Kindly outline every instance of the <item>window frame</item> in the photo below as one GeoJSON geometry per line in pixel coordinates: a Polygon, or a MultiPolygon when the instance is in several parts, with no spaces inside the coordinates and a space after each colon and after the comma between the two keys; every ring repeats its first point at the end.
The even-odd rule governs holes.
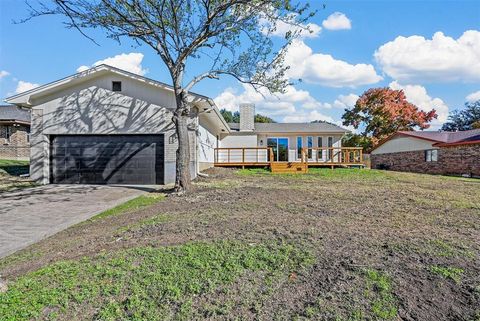
{"type": "Polygon", "coordinates": [[[122,82],[120,81],[112,81],[112,91],[115,92],[121,92],[122,90],[122,82]],[[115,87],[117,84],[119,87],[119,89],[115,87]]]}
{"type": "Polygon", "coordinates": [[[313,147],[314,143],[313,136],[307,136],[306,139],[307,153],[307,157],[308,159],[312,159],[313,157],[313,147]]]}
{"type": "Polygon", "coordinates": [[[327,139],[327,144],[328,148],[327,153],[327,158],[330,162],[333,158],[333,149],[330,148],[333,148],[334,143],[333,139],[335,138],[332,136],[328,136],[327,139]]]}
{"type": "Polygon", "coordinates": [[[438,149],[428,149],[430,150],[425,150],[425,162],[438,162],[438,149]]]}
{"type": "Polygon", "coordinates": [[[317,136],[317,146],[318,150],[317,152],[318,156],[317,156],[319,160],[323,160],[323,136],[317,136]]]}
{"type": "Polygon", "coordinates": [[[303,140],[303,136],[297,136],[296,139],[297,157],[297,159],[301,159],[302,158],[303,140]],[[299,143],[300,141],[300,145],[299,143]]]}
{"type": "Polygon", "coordinates": [[[5,135],[6,143],[10,143],[11,142],[11,138],[12,134],[11,126],[7,125],[5,127],[5,135]]]}

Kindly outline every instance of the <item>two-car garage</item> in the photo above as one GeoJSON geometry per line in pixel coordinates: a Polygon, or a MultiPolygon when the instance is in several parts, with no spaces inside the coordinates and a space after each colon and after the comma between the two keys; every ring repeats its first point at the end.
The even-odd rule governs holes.
{"type": "MultiPolygon", "coordinates": [[[[7,102],[22,107],[31,109],[30,162],[30,179],[42,184],[113,184],[136,185],[169,185],[175,183],[178,139],[173,118],[176,107],[176,100],[173,87],[167,84],[131,73],[108,65],[100,65],[90,69],[35,88],[20,94],[7,98],[7,102]]],[[[189,168],[191,178],[195,178],[198,172],[213,165],[213,154],[220,135],[229,133],[230,129],[212,100],[208,97],[190,92],[188,97],[191,107],[187,122],[189,139],[189,168]]]]}
{"type": "Polygon", "coordinates": [[[64,184],[164,184],[164,135],[62,135],[50,137],[50,182],[64,184]]]}

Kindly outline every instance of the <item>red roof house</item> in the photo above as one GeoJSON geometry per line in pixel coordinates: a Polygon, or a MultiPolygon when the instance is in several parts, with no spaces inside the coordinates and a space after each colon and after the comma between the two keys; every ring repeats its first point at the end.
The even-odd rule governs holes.
{"type": "Polygon", "coordinates": [[[372,152],[371,156],[372,168],[435,174],[453,175],[476,176],[480,177],[480,129],[456,132],[412,131],[400,131],[392,135],[378,144],[372,152]]]}

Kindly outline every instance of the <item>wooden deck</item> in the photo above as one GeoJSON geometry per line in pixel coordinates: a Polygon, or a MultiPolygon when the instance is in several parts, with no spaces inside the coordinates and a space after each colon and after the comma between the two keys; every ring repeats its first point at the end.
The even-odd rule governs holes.
{"type": "Polygon", "coordinates": [[[294,150],[289,150],[285,151],[289,160],[279,161],[275,159],[273,149],[266,147],[252,147],[248,148],[215,148],[215,155],[214,166],[219,167],[269,167],[272,172],[283,173],[307,173],[309,167],[364,167],[363,158],[363,149],[355,147],[346,147],[338,148],[334,147],[310,148],[304,148],[300,151],[294,150]]]}

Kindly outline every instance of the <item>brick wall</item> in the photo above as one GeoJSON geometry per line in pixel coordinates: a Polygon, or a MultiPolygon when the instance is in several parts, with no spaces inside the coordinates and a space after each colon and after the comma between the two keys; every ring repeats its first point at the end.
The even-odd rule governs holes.
{"type": "Polygon", "coordinates": [[[414,151],[393,153],[375,154],[371,154],[371,164],[372,168],[381,168],[385,166],[390,170],[423,173],[433,174],[456,175],[469,174],[475,176],[480,176],[480,144],[474,144],[470,145],[460,145],[448,147],[441,147],[438,152],[438,162],[425,162],[425,151],[414,151]]]}
{"type": "Polygon", "coordinates": [[[30,154],[30,145],[28,141],[28,127],[24,126],[8,126],[10,133],[10,137],[11,138],[7,139],[7,126],[3,125],[0,125],[0,158],[7,159],[24,159],[29,158],[30,154]]]}

